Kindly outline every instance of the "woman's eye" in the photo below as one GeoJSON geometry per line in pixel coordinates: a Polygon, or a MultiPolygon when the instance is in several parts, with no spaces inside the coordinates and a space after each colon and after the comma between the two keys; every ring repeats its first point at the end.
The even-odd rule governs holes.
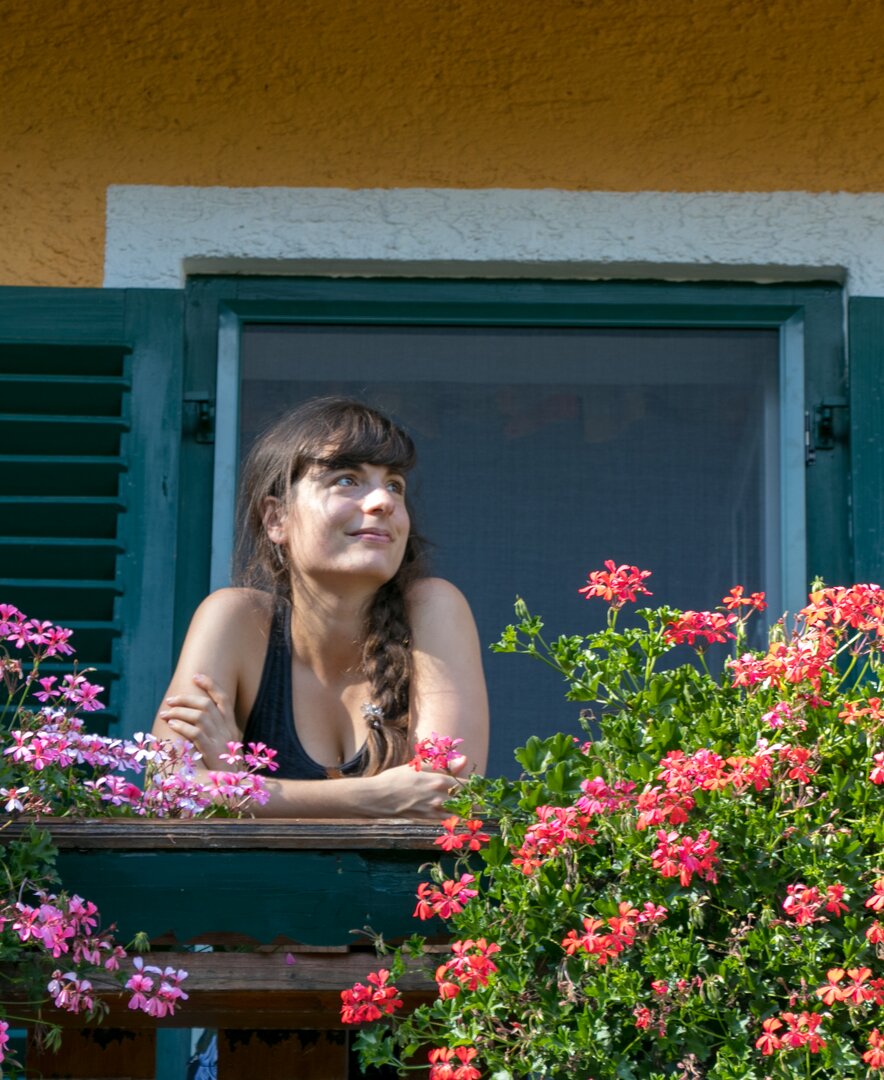
{"type": "Polygon", "coordinates": [[[404,495],[405,491],[405,483],[399,479],[392,479],[387,482],[387,489],[399,495],[404,495]]]}
{"type": "Polygon", "coordinates": [[[349,487],[354,486],[357,482],[354,476],[349,475],[345,475],[336,478],[334,482],[334,486],[349,487]]]}

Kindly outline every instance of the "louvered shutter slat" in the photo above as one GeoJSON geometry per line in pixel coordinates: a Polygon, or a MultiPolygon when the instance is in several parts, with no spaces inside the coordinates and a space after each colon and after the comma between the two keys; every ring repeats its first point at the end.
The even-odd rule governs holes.
{"type": "MultiPolygon", "coordinates": [[[[96,669],[91,678],[105,686],[109,709],[90,718],[98,730],[115,719],[116,688],[120,673],[117,643],[121,632],[118,606],[121,593],[119,560],[125,552],[124,529],[126,506],[120,487],[128,467],[126,436],[129,425],[129,358],[126,348],[38,345],[0,347],[0,599],[17,605],[31,617],[51,620],[74,629],[77,665],[96,669]]],[[[46,674],[70,670],[68,661],[44,663],[46,674]]]]}

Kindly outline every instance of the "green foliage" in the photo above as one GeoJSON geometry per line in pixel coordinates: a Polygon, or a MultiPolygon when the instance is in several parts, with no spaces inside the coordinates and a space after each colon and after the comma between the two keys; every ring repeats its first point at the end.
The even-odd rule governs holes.
{"type": "Polygon", "coordinates": [[[493,649],[537,658],[564,676],[570,699],[592,704],[585,742],[563,734],[530,740],[515,753],[523,773],[518,780],[472,778],[449,804],[459,821],[447,827],[442,842],[458,857],[453,872],[431,874],[457,901],[443,911],[454,942],[450,954],[431,956],[440,997],[407,1016],[388,1010],[357,1038],[366,1063],[399,1062],[438,1046],[463,1056],[435,1059],[432,1080],[522,1077],[660,1080],[755,1080],[875,1075],[884,1067],[877,1031],[884,1003],[884,874],[884,712],[881,683],[884,598],[876,586],[817,590],[790,635],[777,623],[766,651],[748,651],[744,623],[764,602],[735,589],[716,612],[638,611],[639,627],[619,629],[617,580],[641,592],[638,570],[610,565],[611,574],[590,575],[589,596],[614,583],[606,630],[543,640],[543,622],[518,601],[515,621],[493,649]],[[717,677],[705,667],[708,643],[733,639],[734,657],[717,677]],[[474,852],[467,841],[482,827],[492,835],[474,852]]]}

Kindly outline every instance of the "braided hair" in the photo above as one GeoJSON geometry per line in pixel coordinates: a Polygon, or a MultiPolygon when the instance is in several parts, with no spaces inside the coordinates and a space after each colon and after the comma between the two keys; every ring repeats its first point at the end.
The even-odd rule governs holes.
{"type": "MultiPolygon", "coordinates": [[[[237,545],[234,560],[234,581],[239,585],[264,590],[292,602],[290,571],[282,548],[270,540],[264,527],[264,510],[269,497],[287,503],[294,485],[317,460],[339,469],[362,464],[381,465],[404,474],[415,465],[415,447],[409,435],[385,415],[361,402],[336,396],[310,400],[282,417],[255,442],[243,467],[239,497],[237,545]]],[[[426,544],[412,526],[401,563],[395,575],[376,591],[366,612],[361,667],[371,687],[371,701],[363,709],[367,723],[365,776],[405,762],[410,755],[409,708],[412,667],[411,632],[405,599],[411,584],[426,573],[426,544]]]]}

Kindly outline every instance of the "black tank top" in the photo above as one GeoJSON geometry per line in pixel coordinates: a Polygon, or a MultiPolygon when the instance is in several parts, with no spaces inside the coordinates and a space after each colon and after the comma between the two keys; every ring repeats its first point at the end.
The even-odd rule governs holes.
{"type": "Polygon", "coordinates": [[[276,761],[280,767],[275,772],[265,771],[266,775],[284,779],[317,780],[346,776],[358,776],[364,771],[366,751],[364,746],[348,761],[337,767],[326,767],[313,760],[305,751],[298,736],[294,720],[292,698],[292,655],[290,617],[290,605],[281,601],[275,607],[272,619],[267,652],[257,695],[243,735],[243,743],[262,742],[268,747],[277,751],[276,761]]]}

